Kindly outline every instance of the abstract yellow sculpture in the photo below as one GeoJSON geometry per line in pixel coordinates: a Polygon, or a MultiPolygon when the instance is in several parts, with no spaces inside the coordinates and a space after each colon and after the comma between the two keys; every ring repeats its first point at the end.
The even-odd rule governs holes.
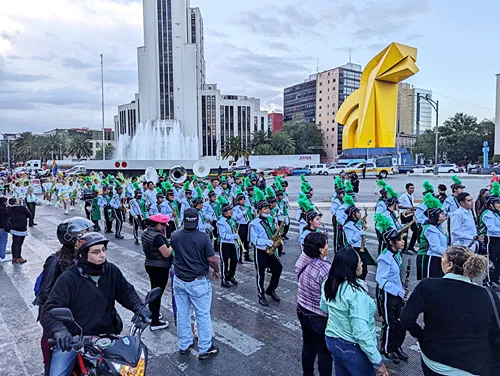
{"type": "Polygon", "coordinates": [[[355,148],[378,147],[395,147],[397,101],[398,93],[398,83],[418,72],[418,68],[415,63],[417,52],[415,48],[393,42],[368,63],[361,75],[360,88],[347,97],[336,114],[336,121],[344,126],[342,137],[343,143],[343,149],[355,148]]]}

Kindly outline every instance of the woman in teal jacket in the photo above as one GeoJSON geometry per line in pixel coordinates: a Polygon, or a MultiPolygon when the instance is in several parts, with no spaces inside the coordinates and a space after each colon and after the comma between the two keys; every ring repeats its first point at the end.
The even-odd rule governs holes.
{"type": "Polygon", "coordinates": [[[320,307],[323,311],[328,313],[328,321],[325,333],[327,346],[334,359],[335,371],[335,376],[373,376],[377,375],[388,376],[388,371],[383,363],[381,355],[377,348],[376,328],[374,315],[376,311],[376,305],[365,289],[363,281],[358,278],[362,273],[362,262],[357,252],[351,247],[339,249],[334,259],[327,280],[323,283],[320,307]]]}

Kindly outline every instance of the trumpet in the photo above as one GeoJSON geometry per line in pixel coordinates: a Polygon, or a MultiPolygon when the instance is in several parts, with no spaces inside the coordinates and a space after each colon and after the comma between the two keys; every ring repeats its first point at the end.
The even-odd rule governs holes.
{"type": "Polygon", "coordinates": [[[416,221],[415,217],[414,219],[403,226],[399,231],[399,233],[402,233],[408,230],[416,221]]]}

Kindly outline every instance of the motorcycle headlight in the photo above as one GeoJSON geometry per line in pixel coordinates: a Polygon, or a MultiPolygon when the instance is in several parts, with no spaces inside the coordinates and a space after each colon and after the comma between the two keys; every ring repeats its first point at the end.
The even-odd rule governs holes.
{"type": "Polygon", "coordinates": [[[136,367],[134,367],[113,362],[111,362],[116,371],[122,376],[145,376],[146,358],[145,354],[144,349],[142,349],[140,359],[136,367]]]}

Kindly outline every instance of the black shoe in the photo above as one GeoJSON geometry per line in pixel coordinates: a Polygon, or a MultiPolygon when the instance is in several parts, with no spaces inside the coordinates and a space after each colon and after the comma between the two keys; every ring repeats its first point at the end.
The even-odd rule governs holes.
{"type": "Polygon", "coordinates": [[[282,238],[286,240],[290,240],[289,239],[285,234],[282,238]]]}
{"type": "Polygon", "coordinates": [[[222,281],[221,284],[221,286],[225,288],[229,288],[231,287],[230,283],[226,281],[222,281]]]}
{"type": "Polygon", "coordinates": [[[150,330],[153,331],[164,329],[168,328],[169,324],[169,322],[167,321],[159,320],[158,323],[154,324],[155,325],[151,324],[150,326],[150,330]]]}
{"type": "Polygon", "coordinates": [[[213,345],[212,345],[206,353],[202,354],[199,355],[199,360],[204,360],[208,359],[213,356],[217,355],[219,351],[220,350],[213,345]]]}
{"type": "Polygon", "coordinates": [[[34,227],[34,225],[32,224],[30,224],[29,227],[34,227]]]}
{"type": "Polygon", "coordinates": [[[286,252],[282,251],[283,252],[279,253],[280,258],[281,256],[286,254],[286,252]]]}
{"type": "Polygon", "coordinates": [[[115,238],[120,239],[124,239],[124,236],[123,236],[119,234],[115,234],[115,238]]]}
{"type": "Polygon", "coordinates": [[[409,357],[402,349],[400,346],[394,353],[398,356],[400,360],[407,361],[408,361],[409,357]]]}
{"type": "Polygon", "coordinates": [[[270,274],[272,274],[272,272],[270,268],[267,268],[266,272],[270,274]]]}
{"type": "Polygon", "coordinates": [[[243,262],[244,261],[240,260],[239,259],[238,264],[243,264],[243,262]]]}
{"type": "Polygon", "coordinates": [[[34,226],[37,226],[37,223],[33,223],[34,226]]]}
{"type": "Polygon", "coordinates": [[[393,360],[391,361],[395,364],[399,364],[400,363],[400,359],[398,355],[396,353],[392,352],[388,353],[382,353],[382,356],[389,360],[393,360]]]}
{"type": "Polygon", "coordinates": [[[233,277],[234,278],[230,278],[228,281],[234,285],[236,286],[238,285],[238,281],[233,277]]]}
{"type": "Polygon", "coordinates": [[[259,304],[261,304],[261,305],[266,307],[269,306],[268,302],[264,295],[260,296],[259,297],[259,304]]]}
{"type": "Polygon", "coordinates": [[[245,257],[245,261],[248,262],[253,262],[253,260],[249,257],[251,256],[247,255],[245,257]]]}
{"type": "Polygon", "coordinates": [[[279,302],[281,301],[281,297],[280,299],[274,291],[270,293],[268,292],[266,292],[266,295],[269,295],[275,302],[279,302]]]}
{"type": "Polygon", "coordinates": [[[139,245],[139,241],[136,240],[134,243],[135,245],[139,245]]]}
{"type": "Polygon", "coordinates": [[[180,350],[180,354],[182,355],[186,355],[189,354],[194,345],[194,343],[191,343],[188,347],[188,348],[184,350],[180,350]]]}

